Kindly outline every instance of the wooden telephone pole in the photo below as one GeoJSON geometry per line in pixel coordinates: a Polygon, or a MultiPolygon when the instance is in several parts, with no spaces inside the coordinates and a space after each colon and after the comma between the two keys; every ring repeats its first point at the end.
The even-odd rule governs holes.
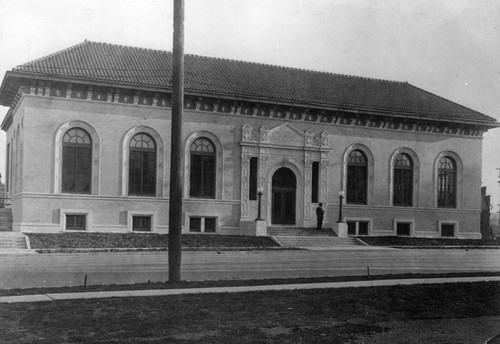
{"type": "Polygon", "coordinates": [[[169,249],[168,253],[169,271],[169,282],[179,282],[181,279],[181,246],[182,224],[182,203],[183,189],[182,166],[182,123],[184,99],[184,0],[174,0],[174,19],[173,42],[173,66],[172,89],[171,133],[171,157],[170,180],[169,215],[169,249]]]}

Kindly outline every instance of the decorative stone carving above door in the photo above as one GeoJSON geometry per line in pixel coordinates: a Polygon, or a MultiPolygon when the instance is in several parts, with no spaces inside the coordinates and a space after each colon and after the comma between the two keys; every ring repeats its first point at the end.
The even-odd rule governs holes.
{"type": "Polygon", "coordinates": [[[278,146],[303,147],[319,148],[324,149],[329,149],[329,140],[328,133],[325,132],[315,133],[310,130],[301,131],[289,123],[287,122],[270,129],[265,126],[255,129],[247,124],[243,125],[242,130],[242,143],[260,143],[261,145],[278,146]]]}

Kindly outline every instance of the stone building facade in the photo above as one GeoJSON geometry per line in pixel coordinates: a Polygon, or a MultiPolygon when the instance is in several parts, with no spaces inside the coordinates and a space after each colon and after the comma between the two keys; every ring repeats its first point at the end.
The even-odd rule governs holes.
{"type": "MultiPolygon", "coordinates": [[[[338,219],[339,191],[345,191],[344,215],[351,235],[397,235],[427,237],[480,238],[482,133],[497,126],[494,119],[404,83],[370,79],[187,55],[184,124],[184,167],[183,232],[243,234],[257,216],[258,190],[262,192],[262,215],[267,226],[316,227],[315,209],[321,201],[326,210],[324,227],[332,227],[338,219]]],[[[15,231],[57,232],[61,231],[168,232],[170,136],[171,53],[86,41],[76,46],[15,68],[6,74],[0,90],[0,103],[11,108],[1,125],[7,136],[6,193],[12,204],[15,231]]]]}

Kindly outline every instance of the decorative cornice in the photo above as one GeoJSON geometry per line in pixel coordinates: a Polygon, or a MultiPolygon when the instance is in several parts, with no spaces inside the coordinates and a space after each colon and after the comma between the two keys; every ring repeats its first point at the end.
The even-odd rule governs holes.
{"type": "MultiPolygon", "coordinates": [[[[185,99],[184,109],[201,112],[222,113],[234,115],[274,119],[282,119],[288,121],[296,121],[318,123],[327,125],[371,128],[389,130],[414,132],[458,136],[480,137],[489,129],[496,126],[492,124],[468,123],[439,120],[422,119],[407,117],[401,117],[390,114],[381,114],[363,113],[346,110],[328,109],[312,107],[306,108],[296,105],[272,104],[230,99],[220,97],[193,95],[186,94],[185,99]]],[[[140,91],[122,88],[99,87],[86,84],[47,82],[34,80],[31,84],[20,87],[9,111],[14,113],[20,97],[25,89],[32,95],[48,97],[56,97],[81,100],[140,106],[149,106],[163,108],[171,108],[171,93],[163,92],[140,91]]],[[[5,126],[9,124],[4,120],[1,129],[6,130],[5,126]]]]}

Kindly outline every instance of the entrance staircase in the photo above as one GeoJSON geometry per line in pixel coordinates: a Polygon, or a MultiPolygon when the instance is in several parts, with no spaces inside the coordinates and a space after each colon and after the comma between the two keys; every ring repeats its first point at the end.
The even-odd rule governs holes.
{"type": "Polygon", "coordinates": [[[29,242],[24,234],[17,232],[12,232],[12,225],[13,221],[12,216],[12,208],[0,208],[0,250],[19,249],[25,249],[29,248],[29,242]]]}
{"type": "Polygon", "coordinates": [[[335,249],[355,247],[363,245],[361,242],[354,238],[338,238],[332,230],[327,228],[320,230],[309,228],[281,227],[268,227],[268,235],[273,237],[276,241],[284,247],[289,247],[309,249],[335,249]]]}
{"type": "Polygon", "coordinates": [[[27,237],[21,233],[17,232],[0,232],[0,251],[4,249],[26,249],[28,248],[27,241],[27,237]]]}

